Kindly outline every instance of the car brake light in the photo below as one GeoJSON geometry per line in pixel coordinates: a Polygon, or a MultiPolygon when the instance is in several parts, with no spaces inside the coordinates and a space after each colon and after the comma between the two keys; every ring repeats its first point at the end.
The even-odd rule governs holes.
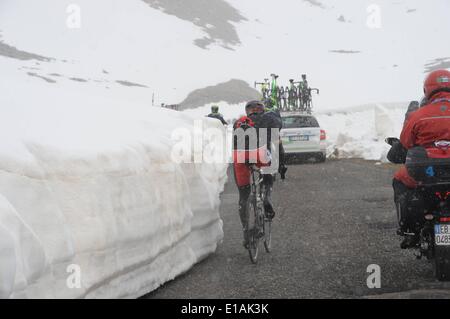
{"type": "Polygon", "coordinates": [[[325,130],[321,130],[320,133],[320,140],[326,140],[326,134],[325,130]]]}
{"type": "Polygon", "coordinates": [[[450,217],[441,217],[440,220],[440,222],[450,222],[450,217]]]}

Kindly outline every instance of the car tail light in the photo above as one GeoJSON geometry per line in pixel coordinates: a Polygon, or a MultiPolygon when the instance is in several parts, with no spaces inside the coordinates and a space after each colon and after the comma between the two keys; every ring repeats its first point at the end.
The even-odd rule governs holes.
{"type": "Polygon", "coordinates": [[[440,222],[450,222],[450,217],[441,217],[440,220],[440,222]]]}
{"type": "Polygon", "coordinates": [[[320,133],[320,140],[326,140],[326,134],[325,130],[321,130],[320,133]]]}

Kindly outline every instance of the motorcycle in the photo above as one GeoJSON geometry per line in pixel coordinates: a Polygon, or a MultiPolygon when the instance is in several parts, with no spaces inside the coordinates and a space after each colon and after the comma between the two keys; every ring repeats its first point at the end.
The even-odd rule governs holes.
{"type": "MultiPolygon", "coordinates": [[[[414,147],[407,151],[404,161],[409,174],[419,183],[419,185],[411,201],[415,201],[414,207],[423,219],[421,222],[420,239],[416,256],[419,260],[424,257],[428,260],[433,261],[436,278],[440,281],[450,281],[450,141],[436,141],[430,148],[418,147],[414,147]]],[[[392,146],[399,145],[400,141],[396,138],[387,138],[385,142],[392,146]]],[[[390,159],[390,161],[398,164],[399,161],[390,159]]],[[[399,213],[399,206],[397,210],[399,213]]]]}

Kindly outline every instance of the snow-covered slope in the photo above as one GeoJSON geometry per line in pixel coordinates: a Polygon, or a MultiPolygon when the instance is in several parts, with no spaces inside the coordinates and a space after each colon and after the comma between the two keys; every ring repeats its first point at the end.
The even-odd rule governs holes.
{"type": "MultiPolygon", "coordinates": [[[[311,1],[301,0],[259,1],[219,0],[212,1],[196,0],[183,1],[169,0],[92,1],[80,0],[76,2],[80,12],[80,28],[69,28],[75,11],[69,5],[74,2],[66,0],[44,0],[37,2],[22,0],[4,0],[0,5],[0,29],[3,43],[23,51],[53,60],[37,60],[20,61],[21,70],[13,71],[35,73],[53,80],[55,86],[73,81],[79,87],[94,86],[103,94],[115,94],[114,89],[123,85],[115,81],[126,81],[147,86],[134,88],[126,96],[150,103],[154,92],[156,103],[180,103],[191,91],[235,79],[243,79],[252,85],[272,72],[278,73],[285,84],[289,78],[299,78],[303,72],[309,75],[311,85],[321,89],[321,94],[315,101],[317,107],[321,109],[390,101],[405,101],[418,96],[425,69],[446,65],[450,44],[445,40],[450,34],[450,22],[446,17],[450,4],[447,0],[423,1],[419,0],[377,1],[358,0],[338,1],[329,0],[311,1]],[[69,78],[89,81],[80,83],[69,78]],[[32,25],[31,30],[23,25],[32,25]]],[[[1,65],[6,63],[0,54],[1,65]]],[[[44,81],[34,76],[33,81],[44,81]]]]}

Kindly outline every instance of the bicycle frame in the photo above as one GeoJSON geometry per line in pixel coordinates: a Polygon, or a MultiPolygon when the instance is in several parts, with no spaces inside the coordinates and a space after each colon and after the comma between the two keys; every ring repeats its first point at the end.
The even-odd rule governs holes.
{"type": "Polygon", "coordinates": [[[255,165],[250,165],[251,175],[251,191],[248,204],[250,208],[248,217],[249,217],[247,226],[251,234],[249,240],[248,252],[252,263],[257,263],[260,242],[263,241],[265,249],[267,253],[271,253],[271,245],[272,219],[267,218],[265,212],[264,203],[266,191],[265,187],[266,187],[261,169],[255,165]],[[250,218],[252,218],[253,223],[250,224],[250,218]]]}
{"type": "Polygon", "coordinates": [[[255,197],[259,199],[263,195],[261,187],[265,185],[262,184],[263,180],[263,179],[260,168],[256,167],[256,165],[252,165],[251,167],[250,165],[251,173],[251,192],[255,197]]]}

